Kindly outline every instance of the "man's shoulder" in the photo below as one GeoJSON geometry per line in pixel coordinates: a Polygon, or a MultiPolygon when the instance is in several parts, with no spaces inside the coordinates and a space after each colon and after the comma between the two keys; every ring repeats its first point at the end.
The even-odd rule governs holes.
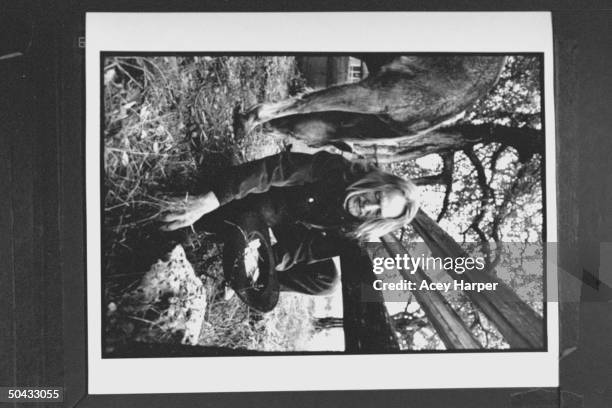
{"type": "Polygon", "coordinates": [[[331,153],[327,151],[318,151],[313,156],[313,162],[315,165],[322,166],[332,165],[333,166],[340,166],[348,168],[352,165],[352,162],[348,160],[342,156],[338,154],[331,153]]]}
{"type": "Polygon", "coordinates": [[[346,178],[353,181],[362,177],[375,169],[374,165],[365,160],[350,160],[338,154],[331,153],[324,151],[316,153],[317,157],[313,162],[316,167],[321,166],[319,167],[334,171],[337,170],[345,174],[346,178]]]}

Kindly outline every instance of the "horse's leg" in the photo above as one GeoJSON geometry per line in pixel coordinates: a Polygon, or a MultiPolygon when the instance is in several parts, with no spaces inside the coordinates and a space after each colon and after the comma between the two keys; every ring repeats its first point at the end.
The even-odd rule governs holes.
{"type": "Polygon", "coordinates": [[[309,146],[317,147],[336,143],[339,150],[351,151],[344,142],[358,142],[364,140],[386,139],[397,137],[398,133],[374,115],[348,112],[327,111],[277,118],[263,124],[264,131],[272,133],[276,132],[280,134],[287,135],[303,141],[309,146]]]}
{"type": "Polygon", "coordinates": [[[299,97],[288,99],[282,101],[259,104],[248,110],[245,114],[241,115],[241,119],[247,132],[259,125],[272,120],[289,116],[321,112],[335,111],[371,114],[379,114],[384,113],[384,107],[379,106],[372,100],[373,92],[361,82],[359,83],[340,85],[305,94],[299,97]]]}

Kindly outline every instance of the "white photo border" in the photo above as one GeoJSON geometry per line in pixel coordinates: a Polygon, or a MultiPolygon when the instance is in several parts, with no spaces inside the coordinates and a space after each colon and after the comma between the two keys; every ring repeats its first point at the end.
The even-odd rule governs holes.
{"type": "MultiPolygon", "coordinates": [[[[86,165],[88,394],[187,393],[208,392],[459,388],[559,387],[559,356],[558,303],[548,300],[546,309],[547,343],[546,352],[499,352],[349,355],[265,356],[170,358],[102,359],[101,312],[100,125],[100,52],[257,52],[298,52],[405,52],[544,53],[545,141],[546,229],[548,242],[557,242],[555,138],[553,75],[553,43],[551,15],[547,12],[370,12],[284,13],[86,13],[86,165]]],[[[557,276],[553,260],[547,266],[547,299],[557,300],[557,276]]]]}

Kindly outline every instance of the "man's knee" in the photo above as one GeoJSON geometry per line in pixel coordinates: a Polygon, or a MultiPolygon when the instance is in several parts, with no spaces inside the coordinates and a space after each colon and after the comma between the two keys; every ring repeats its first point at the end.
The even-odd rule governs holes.
{"type": "Polygon", "coordinates": [[[298,264],[289,269],[278,274],[281,286],[281,290],[288,291],[293,291],[306,294],[320,296],[328,295],[334,292],[337,288],[340,280],[338,272],[334,263],[330,260],[326,260],[309,264],[298,264]]]}
{"type": "Polygon", "coordinates": [[[340,279],[338,271],[335,264],[330,260],[327,261],[319,262],[316,268],[315,276],[321,290],[316,295],[325,296],[330,295],[336,291],[339,286],[340,279]]]}

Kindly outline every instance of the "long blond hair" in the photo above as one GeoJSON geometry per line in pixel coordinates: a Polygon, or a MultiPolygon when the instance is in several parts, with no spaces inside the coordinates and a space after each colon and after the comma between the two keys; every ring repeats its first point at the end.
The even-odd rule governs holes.
{"type": "Polygon", "coordinates": [[[362,240],[376,240],[380,237],[401,228],[411,221],[417,213],[419,206],[417,197],[418,191],[416,185],[410,181],[391,174],[380,171],[377,167],[372,166],[367,174],[362,178],[349,186],[347,190],[349,194],[353,193],[358,194],[372,192],[384,192],[389,193],[395,191],[401,192],[404,196],[407,202],[404,211],[400,216],[393,218],[385,218],[379,217],[362,222],[351,234],[355,238],[362,240]]]}

